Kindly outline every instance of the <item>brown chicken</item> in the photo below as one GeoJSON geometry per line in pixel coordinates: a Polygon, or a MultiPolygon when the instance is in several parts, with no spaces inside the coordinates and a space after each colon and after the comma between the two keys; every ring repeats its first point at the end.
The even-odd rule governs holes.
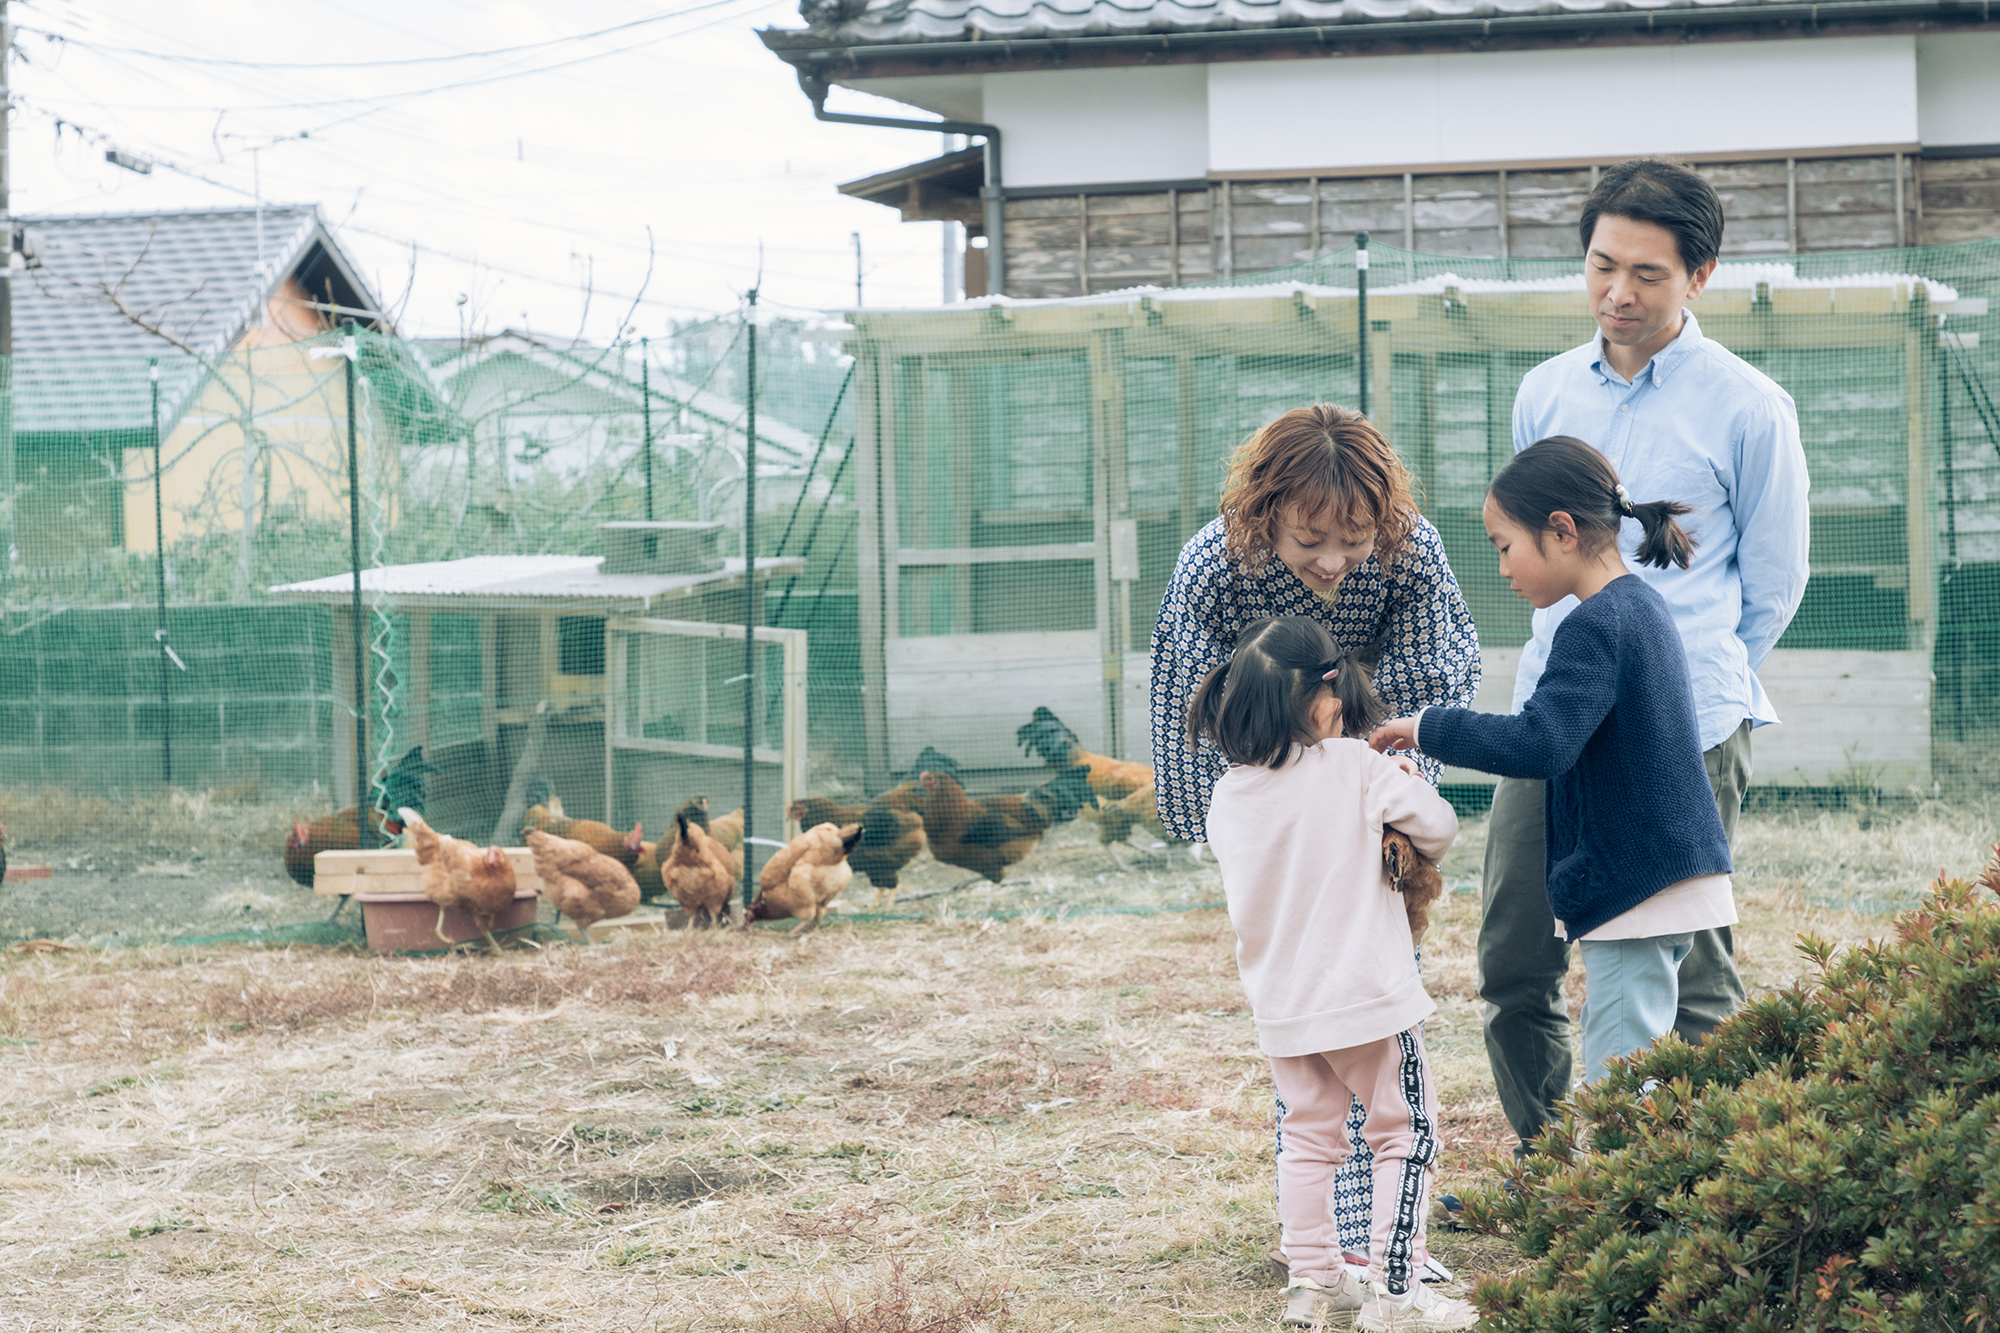
{"type": "Polygon", "coordinates": [[[518,886],[512,862],[501,847],[482,847],[432,830],[415,811],[405,807],[399,811],[401,822],[408,827],[422,873],[421,882],[424,895],[441,908],[434,930],[440,940],[448,944],[456,943],[442,931],[446,912],[453,908],[466,911],[496,954],[500,948],[491,931],[496,918],[511,906],[518,886]]]}
{"type": "Polygon", "coordinates": [[[733,855],[685,808],[675,815],[676,828],[670,840],[663,838],[661,845],[669,848],[660,870],[667,890],[688,914],[690,926],[700,922],[715,925],[726,916],[734,889],[741,877],[742,863],[739,855],[733,855]]]}
{"type": "Polygon", "coordinates": [[[586,943],[596,943],[588,928],[600,920],[625,916],[637,907],[640,897],[638,885],[627,866],[578,840],[559,837],[541,829],[530,829],[524,835],[541,882],[541,891],[560,915],[570,916],[586,943]]]}
{"type": "Polygon", "coordinates": [[[824,822],[799,834],[769,860],[759,875],[759,891],[745,914],[745,924],[753,920],[798,917],[801,923],[790,933],[795,934],[816,929],[827,907],[852,879],[847,857],[862,836],[862,825],[853,824],[843,827],[824,822]]]}
{"type": "MultiPolygon", "coordinates": [[[[299,885],[311,888],[315,881],[315,856],[322,851],[357,850],[359,846],[358,807],[349,807],[308,821],[295,820],[285,848],[284,863],[287,873],[299,885]]],[[[369,810],[369,822],[378,842],[385,842],[403,830],[400,822],[386,819],[380,810],[369,810]]]]}
{"type": "MultiPolygon", "coordinates": [[[[424,759],[422,746],[411,747],[380,779],[378,804],[368,811],[373,843],[386,843],[405,830],[401,820],[389,813],[406,807],[423,814],[430,775],[443,770],[424,759]]],[[[284,854],[285,869],[294,881],[308,888],[314,886],[315,857],[319,851],[356,850],[360,846],[357,805],[308,821],[294,821],[284,854]]]]}
{"type": "Polygon", "coordinates": [[[1159,816],[1154,785],[1150,781],[1126,797],[1115,799],[1100,797],[1096,809],[1086,808],[1078,817],[1099,826],[1100,844],[1113,844],[1127,841],[1135,827],[1144,829],[1154,839],[1161,842],[1176,842],[1166,830],[1159,816]]]}
{"type": "MultiPolygon", "coordinates": [[[[848,857],[852,870],[866,876],[876,891],[870,911],[893,908],[901,871],[928,846],[922,818],[913,808],[899,808],[880,797],[866,805],[846,805],[827,797],[795,800],[787,812],[803,829],[830,822],[839,825],[858,823],[862,826],[861,838],[848,857]]],[[[907,798],[913,805],[922,788],[915,778],[901,786],[909,788],[907,798]]]]}
{"type": "Polygon", "coordinates": [[[802,830],[827,822],[838,824],[856,823],[861,820],[870,803],[866,802],[849,804],[830,797],[803,797],[793,801],[788,808],[788,817],[797,821],[802,830]]]}
{"type": "Polygon", "coordinates": [[[643,853],[643,822],[636,823],[630,832],[621,833],[603,822],[585,819],[572,819],[563,814],[560,798],[552,798],[549,803],[530,806],[523,816],[522,831],[539,830],[561,838],[579,841],[628,868],[636,864],[643,853]]]}
{"type": "Polygon", "coordinates": [[[667,893],[661,869],[661,842],[642,842],[640,855],[630,868],[635,880],[640,887],[642,902],[651,902],[667,893]]]}
{"type": "Polygon", "coordinates": [[[1381,855],[1393,889],[1402,894],[1413,941],[1420,941],[1428,925],[1430,907],[1444,894],[1444,885],[1438,864],[1418,851],[1407,835],[1394,828],[1384,828],[1381,855]]]}
{"type": "Polygon", "coordinates": [[[744,830],[744,811],[739,808],[722,817],[711,817],[706,795],[695,795],[676,814],[676,819],[685,814],[696,821],[717,841],[737,855],[740,875],[744,830]]]}
{"type": "Polygon", "coordinates": [[[923,794],[919,810],[930,850],[938,860],[973,871],[975,875],[999,883],[1007,867],[1028,856],[1048,829],[1075,818],[1082,807],[1096,803],[1085,765],[1078,764],[1023,794],[974,799],[949,775],[927,771],[920,775],[923,794]]]}

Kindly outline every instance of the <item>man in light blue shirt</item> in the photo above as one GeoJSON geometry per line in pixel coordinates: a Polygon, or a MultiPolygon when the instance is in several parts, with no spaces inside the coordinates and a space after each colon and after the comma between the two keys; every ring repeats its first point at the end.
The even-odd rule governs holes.
{"type": "MultiPolygon", "coordinates": [[[[1631,566],[1666,598],[1686,651],[1705,759],[1725,830],[1732,839],[1750,769],[1750,730],[1778,720],[1756,674],[1798,607],[1808,575],[1807,474],[1793,399],[1777,384],[1704,335],[1686,306],[1714,272],[1723,226],[1721,203],[1705,180],[1684,168],[1649,159],[1624,163],[1604,174],[1581,214],[1587,290],[1599,337],[1534,368],[1523,381],[1512,420],[1515,451],[1555,434],[1580,438],[1606,454],[1635,501],[1678,500],[1694,507],[1682,522],[1698,542],[1692,568],[1657,570],[1629,560],[1641,533],[1632,519],[1620,539],[1631,566]]],[[[1543,783],[1506,779],[1496,787],[1486,851],[1479,958],[1488,1051],[1505,1113],[1525,1146],[1552,1117],[1553,1103],[1571,1092],[1569,1022],[1562,989],[1570,947],[1557,936],[1545,893],[1543,783]]],[[[1743,1001],[1730,929],[1701,931],[1680,971],[1676,1032],[1696,1042],[1743,1001]]],[[[1533,615],[1534,635],[1522,655],[1513,693],[1516,712],[1536,688],[1556,626],[1577,603],[1569,598],[1533,615]]]]}

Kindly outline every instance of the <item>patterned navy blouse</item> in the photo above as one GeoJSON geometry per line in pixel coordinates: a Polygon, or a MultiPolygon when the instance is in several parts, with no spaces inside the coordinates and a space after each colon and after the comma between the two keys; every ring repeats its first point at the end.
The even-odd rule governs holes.
{"type": "MultiPolygon", "coordinates": [[[[1360,648],[1387,632],[1374,679],[1378,691],[1398,716],[1432,705],[1469,705],[1480,682],[1481,664],[1476,631],[1435,527],[1421,518],[1387,575],[1374,555],[1345,576],[1334,602],[1324,601],[1273,555],[1258,575],[1247,575],[1225,550],[1222,517],[1215,518],[1184,546],[1165,594],[1153,638],[1150,708],[1158,810],[1171,835],[1189,841],[1204,841],[1209,797],[1227,763],[1211,745],[1194,746],[1186,737],[1186,708],[1201,680],[1231,652],[1243,627],[1265,616],[1306,615],[1322,621],[1343,649],[1360,648]]],[[[1416,757],[1434,785],[1443,769],[1434,759],[1416,757]]]]}

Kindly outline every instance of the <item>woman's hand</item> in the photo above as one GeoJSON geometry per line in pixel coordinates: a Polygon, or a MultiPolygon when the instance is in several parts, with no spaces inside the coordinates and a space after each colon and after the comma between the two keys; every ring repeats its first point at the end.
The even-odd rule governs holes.
{"type": "Polygon", "coordinates": [[[1386,752],[1391,749],[1416,749],[1416,720],[1412,715],[1392,719],[1379,725],[1369,737],[1368,744],[1378,752],[1386,752]]]}

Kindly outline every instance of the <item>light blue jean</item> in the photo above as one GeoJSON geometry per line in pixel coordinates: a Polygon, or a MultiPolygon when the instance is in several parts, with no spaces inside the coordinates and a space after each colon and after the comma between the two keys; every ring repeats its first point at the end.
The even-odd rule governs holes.
{"type": "Polygon", "coordinates": [[[1585,1083],[1595,1083],[1607,1073],[1609,1061],[1646,1049],[1675,1026],[1679,998],[1679,968],[1693,946],[1693,932],[1635,939],[1578,942],[1586,972],[1582,1041],[1585,1083]]]}

